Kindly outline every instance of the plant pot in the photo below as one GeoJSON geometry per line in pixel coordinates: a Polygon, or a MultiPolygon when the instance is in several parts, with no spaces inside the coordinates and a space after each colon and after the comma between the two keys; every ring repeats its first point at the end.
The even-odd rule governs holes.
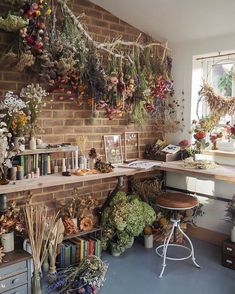
{"type": "Polygon", "coordinates": [[[36,150],[36,138],[33,136],[32,136],[29,141],[29,149],[32,150],[36,150]]]}
{"type": "Polygon", "coordinates": [[[235,244],[235,225],[234,225],[231,231],[231,242],[234,242],[235,244]]]}
{"type": "Polygon", "coordinates": [[[14,232],[12,232],[8,233],[2,234],[1,238],[1,242],[3,247],[3,250],[5,253],[14,251],[14,232]]]}
{"type": "Polygon", "coordinates": [[[147,249],[152,248],[153,248],[153,235],[152,234],[150,235],[144,235],[144,244],[145,248],[149,248],[147,249]]]}
{"type": "Polygon", "coordinates": [[[128,249],[132,247],[134,243],[134,237],[132,237],[127,245],[126,249],[127,248],[128,249]]]}
{"type": "Polygon", "coordinates": [[[114,250],[116,249],[111,248],[111,252],[112,256],[113,256],[117,257],[121,255],[121,252],[119,251],[114,250]]]}

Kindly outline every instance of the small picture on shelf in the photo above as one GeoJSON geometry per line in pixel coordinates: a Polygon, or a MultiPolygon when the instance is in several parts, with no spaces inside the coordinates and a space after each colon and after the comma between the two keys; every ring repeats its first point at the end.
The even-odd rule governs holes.
{"type": "Polygon", "coordinates": [[[106,161],[111,163],[114,164],[118,164],[123,163],[122,145],[121,140],[121,135],[105,135],[104,137],[105,153],[106,157],[106,161]]]}
{"type": "Polygon", "coordinates": [[[125,153],[124,157],[125,161],[132,161],[140,158],[140,150],[139,137],[139,133],[137,132],[125,132],[124,136],[124,147],[125,153]]]}

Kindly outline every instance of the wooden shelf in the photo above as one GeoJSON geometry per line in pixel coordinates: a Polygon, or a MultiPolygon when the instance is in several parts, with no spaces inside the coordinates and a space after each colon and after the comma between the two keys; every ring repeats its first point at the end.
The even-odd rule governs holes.
{"type": "Polygon", "coordinates": [[[103,229],[100,227],[96,227],[98,228],[93,228],[92,230],[86,231],[81,231],[76,234],[68,235],[64,236],[63,240],[67,240],[73,238],[82,236],[97,232],[101,231],[103,229]]]}
{"type": "Polygon", "coordinates": [[[78,150],[78,146],[74,145],[67,145],[69,146],[64,146],[53,148],[41,148],[43,149],[37,148],[39,149],[33,150],[27,149],[19,154],[19,155],[23,155],[40,154],[56,153],[59,152],[69,152],[76,151],[78,150]]]}
{"type": "Polygon", "coordinates": [[[71,175],[73,176],[62,176],[61,174],[57,174],[42,176],[38,178],[13,181],[6,185],[0,185],[0,194],[9,193],[21,192],[35,189],[44,188],[63,185],[76,183],[103,179],[112,178],[123,176],[130,176],[135,174],[140,173],[146,172],[146,170],[136,170],[128,168],[120,168],[116,167],[118,168],[114,168],[113,172],[107,173],[103,173],[91,175],[79,176],[71,175]]]}

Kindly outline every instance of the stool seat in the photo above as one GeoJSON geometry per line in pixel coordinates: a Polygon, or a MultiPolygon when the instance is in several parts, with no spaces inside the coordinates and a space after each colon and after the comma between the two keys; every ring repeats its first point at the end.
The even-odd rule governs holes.
{"type": "Polygon", "coordinates": [[[164,208],[168,209],[181,210],[185,210],[190,209],[198,205],[198,201],[196,197],[191,196],[181,193],[174,193],[170,192],[172,193],[166,193],[162,195],[157,196],[156,199],[156,204],[161,207],[164,208]]]}

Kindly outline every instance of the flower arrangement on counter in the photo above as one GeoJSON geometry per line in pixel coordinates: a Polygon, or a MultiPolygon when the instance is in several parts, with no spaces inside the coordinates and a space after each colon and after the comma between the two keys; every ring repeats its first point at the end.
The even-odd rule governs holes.
{"type": "MultiPolygon", "coordinates": [[[[2,64],[14,67],[20,71],[27,70],[37,75],[41,81],[48,85],[47,91],[60,93],[57,96],[59,100],[68,99],[80,105],[85,101],[91,101],[93,114],[100,109],[104,109],[107,118],[112,119],[127,113],[130,117],[130,121],[141,124],[145,121],[147,113],[156,118],[163,117],[168,113],[174,113],[177,103],[173,103],[168,100],[173,94],[173,83],[171,79],[171,60],[167,47],[159,43],[144,43],[140,37],[134,42],[125,42],[119,38],[106,43],[95,42],[83,25],[64,0],[55,1],[51,7],[48,2],[43,0],[32,2],[21,0],[14,0],[12,7],[17,11],[11,13],[11,18],[16,19],[14,33],[18,35],[20,41],[11,45],[10,50],[2,55],[2,64]],[[160,46],[164,50],[154,50],[160,46]],[[58,20],[59,16],[63,15],[63,19],[58,20]]],[[[2,29],[8,29],[7,20],[3,19],[2,29]]]]}
{"type": "Polygon", "coordinates": [[[109,205],[104,210],[102,214],[102,219],[101,223],[103,227],[102,241],[101,239],[103,249],[111,249],[112,253],[116,255],[122,254],[126,249],[131,247],[130,243],[134,244],[133,243],[134,237],[140,235],[144,227],[153,223],[156,217],[154,210],[145,202],[141,201],[137,198],[133,196],[128,196],[123,192],[119,191],[112,199],[109,205]]]}

